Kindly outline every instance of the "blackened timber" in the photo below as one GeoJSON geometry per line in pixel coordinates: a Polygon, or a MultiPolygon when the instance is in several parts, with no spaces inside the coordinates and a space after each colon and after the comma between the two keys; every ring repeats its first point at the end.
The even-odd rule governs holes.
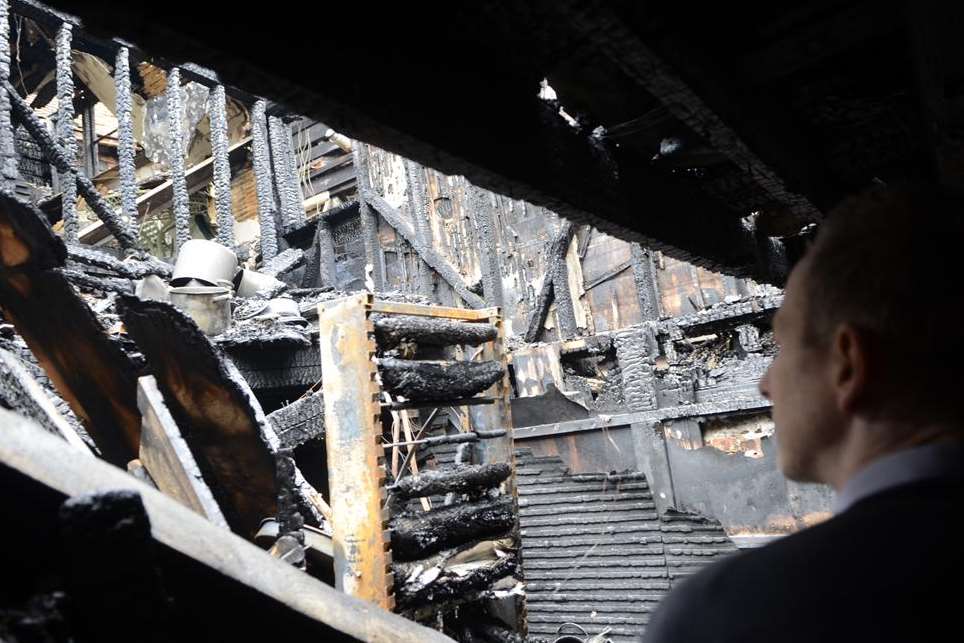
{"type": "Polygon", "coordinates": [[[227,247],[234,247],[234,218],[232,210],[232,203],[228,127],[227,122],[225,89],[223,85],[216,85],[211,91],[209,114],[213,163],[213,179],[216,213],[218,227],[217,238],[218,242],[227,247]]]}
{"type": "Polygon", "coordinates": [[[334,240],[330,220],[322,219],[317,222],[315,242],[316,250],[318,257],[318,277],[320,286],[337,288],[334,240]]]}
{"type": "Polygon", "coordinates": [[[291,152],[290,131],[280,117],[270,116],[267,120],[274,180],[276,191],[279,197],[282,226],[285,230],[304,221],[304,211],[301,200],[298,194],[296,179],[290,166],[290,161],[289,157],[291,152]]]}
{"type": "Polygon", "coordinates": [[[511,469],[509,463],[492,463],[480,465],[463,465],[453,469],[426,471],[419,474],[403,478],[389,488],[390,492],[398,498],[406,499],[418,497],[425,497],[450,493],[469,493],[496,487],[510,475],[511,469]]]}
{"type": "Polygon", "coordinates": [[[116,97],[115,115],[118,123],[117,132],[117,145],[118,167],[120,181],[121,211],[123,219],[130,228],[133,235],[138,237],[138,219],[136,173],[135,160],[136,154],[133,121],[133,103],[129,62],[129,51],[127,47],[121,46],[116,54],[114,74],[116,97]]]}
{"type": "MultiPolygon", "coordinates": [[[[575,231],[575,225],[564,220],[557,234],[548,246],[546,254],[546,271],[541,288],[529,319],[528,327],[524,336],[526,342],[531,343],[538,340],[547,319],[550,306],[555,294],[555,280],[554,276],[559,270],[556,264],[561,264],[562,274],[562,279],[567,279],[565,263],[566,254],[575,231]]],[[[564,292],[569,293],[567,280],[564,292]]],[[[571,325],[575,326],[574,312],[571,325]]],[[[568,308],[571,314],[571,300],[568,308]]]]}
{"type": "Polygon", "coordinates": [[[386,390],[414,401],[443,401],[468,397],[485,390],[501,379],[503,375],[502,365],[494,361],[480,362],[457,361],[449,362],[433,362],[387,358],[383,358],[378,361],[379,372],[386,390]]]}
{"type": "Polygon", "coordinates": [[[260,242],[262,258],[266,260],[275,256],[278,251],[277,229],[275,219],[275,201],[273,191],[265,113],[266,105],[265,100],[257,100],[254,105],[251,114],[253,159],[258,203],[258,213],[261,237],[260,242]]]}
{"type": "Polygon", "coordinates": [[[633,271],[633,277],[640,309],[642,321],[654,321],[660,319],[661,307],[651,251],[644,248],[638,243],[632,243],[630,247],[631,251],[631,264],[633,271]]]}
{"type": "Polygon", "coordinates": [[[371,178],[369,172],[369,159],[367,146],[363,143],[357,141],[353,146],[353,161],[356,173],[356,183],[358,187],[359,214],[366,259],[366,264],[372,266],[372,280],[376,291],[384,290],[385,276],[384,256],[381,250],[377,216],[368,202],[366,195],[372,192],[371,178]]]}
{"type": "Polygon", "coordinates": [[[62,210],[64,235],[67,242],[76,242],[79,234],[79,221],[77,217],[76,206],[77,187],[71,175],[78,173],[74,166],[77,153],[77,145],[74,133],[74,110],[73,106],[74,94],[71,42],[72,38],[72,26],[64,22],[58,29],[56,37],[56,81],[58,102],[57,121],[57,135],[68,162],[67,168],[59,169],[59,182],[62,192],[62,210]]]}
{"type": "Polygon", "coordinates": [[[191,238],[191,217],[185,170],[185,136],[181,115],[182,96],[180,70],[176,66],[168,71],[166,92],[168,128],[168,158],[170,167],[173,197],[172,207],[175,225],[175,253],[191,238]]]}
{"type": "Polygon", "coordinates": [[[362,202],[372,207],[413,247],[422,259],[442,277],[471,308],[485,308],[485,302],[477,295],[469,290],[460,274],[447,260],[432,247],[421,244],[415,232],[404,220],[400,212],[389,204],[381,197],[373,192],[366,192],[360,195],[362,202]]]}
{"type": "Polygon", "coordinates": [[[383,348],[392,348],[403,342],[411,342],[435,346],[470,345],[474,346],[496,339],[497,330],[494,325],[487,323],[471,323],[448,319],[402,315],[377,315],[374,320],[376,338],[383,348]]]}
{"type": "Polygon", "coordinates": [[[118,302],[118,310],[130,335],[147,358],[172,416],[179,427],[232,530],[247,538],[253,538],[262,519],[277,514],[275,466],[267,437],[252,406],[251,395],[237,371],[228,367],[218,352],[190,319],[168,304],[123,296],[118,302]]]}
{"type": "Polygon", "coordinates": [[[483,500],[442,507],[428,511],[399,516],[392,522],[392,551],[394,559],[400,561],[420,559],[445,549],[482,538],[500,536],[511,530],[515,523],[514,502],[510,496],[503,496],[493,500],[483,500]]]}
{"type": "Polygon", "coordinates": [[[510,554],[504,557],[494,560],[489,564],[483,565],[464,573],[455,573],[443,569],[439,575],[428,583],[405,583],[406,578],[396,573],[396,599],[399,609],[409,609],[425,605],[436,604],[465,597],[473,593],[488,589],[495,581],[514,573],[519,566],[516,554],[510,554]]]}
{"type": "Polygon", "coordinates": [[[304,263],[305,259],[304,251],[297,248],[289,248],[284,251],[265,261],[259,272],[279,279],[289,272],[293,270],[304,263]]]}
{"type": "Polygon", "coordinates": [[[136,456],[140,437],[140,415],[136,405],[136,374],[134,365],[123,351],[107,337],[99,320],[61,274],[52,268],[63,266],[66,256],[64,244],[47,226],[41,213],[17,200],[13,195],[0,191],[0,304],[4,317],[13,324],[61,395],[81,421],[105,459],[121,467],[136,456]]]}
{"type": "Polygon", "coordinates": [[[491,200],[498,197],[473,185],[469,185],[469,202],[478,237],[478,246],[481,250],[481,263],[484,298],[489,306],[502,306],[504,297],[502,285],[501,256],[498,245],[495,216],[495,210],[491,200]]]}
{"type": "MultiPolygon", "coordinates": [[[[11,189],[18,176],[16,144],[12,120],[10,99],[5,92],[0,92],[0,186],[6,189],[11,189]]],[[[11,49],[9,39],[10,34],[9,7],[7,0],[0,0],[0,78],[5,79],[10,78],[11,49]]]]}
{"type": "Polygon", "coordinates": [[[124,294],[132,294],[134,289],[130,280],[90,275],[84,272],[67,268],[62,268],[57,271],[72,284],[82,289],[103,292],[112,292],[124,294]]]}
{"type": "Polygon", "coordinates": [[[139,279],[149,275],[156,275],[166,278],[170,278],[173,269],[170,265],[152,257],[140,260],[130,259],[123,261],[119,260],[111,255],[89,246],[71,244],[67,246],[67,258],[74,262],[111,271],[128,279],[139,279]]]}
{"type": "Polygon", "coordinates": [[[124,249],[128,251],[137,251],[140,245],[131,230],[97,191],[91,180],[82,173],[74,171],[70,155],[54,139],[52,135],[9,81],[2,81],[10,101],[14,115],[38,143],[49,161],[64,176],[72,176],[78,191],[88,205],[101,220],[124,249]]]}
{"type": "MultiPolygon", "coordinates": [[[[427,194],[424,171],[416,162],[405,160],[406,175],[411,216],[416,236],[421,247],[432,247],[433,239],[427,205],[427,194]]],[[[418,281],[419,293],[427,297],[432,298],[435,292],[434,280],[423,259],[418,266],[419,272],[418,281]]]]}

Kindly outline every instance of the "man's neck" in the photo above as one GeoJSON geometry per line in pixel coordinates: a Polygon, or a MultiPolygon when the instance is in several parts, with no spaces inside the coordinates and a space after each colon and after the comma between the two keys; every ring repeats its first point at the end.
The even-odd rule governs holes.
{"type": "Polygon", "coordinates": [[[824,461],[821,468],[821,478],[839,493],[852,477],[875,461],[891,454],[931,443],[954,440],[960,441],[964,432],[955,427],[939,424],[912,427],[890,423],[871,422],[856,418],[846,433],[844,439],[824,461]]]}

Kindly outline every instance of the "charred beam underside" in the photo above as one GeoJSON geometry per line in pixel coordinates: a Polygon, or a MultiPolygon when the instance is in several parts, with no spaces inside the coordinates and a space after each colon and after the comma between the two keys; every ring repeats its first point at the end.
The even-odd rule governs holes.
{"type": "Polygon", "coordinates": [[[121,467],[137,456],[140,434],[140,415],[136,403],[136,370],[130,359],[106,336],[100,322],[56,268],[63,265],[66,257],[66,247],[44,222],[41,214],[6,192],[0,192],[0,301],[5,318],[14,325],[57,389],[79,418],[106,460],[121,467]]]}
{"type": "Polygon", "coordinates": [[[324,404],[322,392],[317,392],[295,401],[273,412],[267,416],[268,421],[272,424],[284,449],[293,449],[304,444],[310,440],[322,437],[324,433],[324,404]]]}
{"type": "Polygon", "coordinates": [[[254,105],[251,112],[253,164],[255,174],[258,205],[258,214],[261,234],[260,245],[263,260],[267,260],[275,256],[278,251],[277,230],[275,220],[275,205],[270,164],[270,153],[268,147],[265,112],[266,104],[264,100],[257,100],[254,105]]]}
{"type": "Polygon", "coordinates": [[[170,411],[192,451],[226,518],[233,530],[246,537],[253,537],[261,520],[276,513],[275,463],[267,440],[240,376],[227,367],[216,350],[190,318],[166,303],[123,297],[118,301],[118,310],[131,336],[147,358],[170,411]]]}
{"type": "Polygon", "coordinates": [[[232,211],[231,178],[229,152],[229,138],[226,109],[225,86],[218,84],[211,91],[209,114],[213,163],[213,180],[218,231],[217,236],[218,242],[229,248],[234,246],[234,217],[232,211]]]}
{"type": "Polygon", "coordinates": [[[138,237],[138,222],[136,168],[135,162],[136,154],[133,119],[133,104],[129,60],[129,49],[123,46],[118,49],[115,61],[116,118],[118,123],[117,138],[118,171],[120,179],[121,209],[125,221],[130,227],[134,237],[138,237]]]}
{"type": "Polygon", "coordinates": [[[384,348],[394,347],[405,341],[434,346],[467,345],[475,346],[495,339],[497,335],[497,327],[488,323],[470,323],[449,319],[402,315],[375,315],[374,320],[376,336],[380,346],[384,348]]]}
{"type": "Polygon", "coordinates": [[[58,168],[62,195],[62,216],[64,237],[69,242],[76,242],[79,235],[79,222],[76,210],[77,187],[71,176],[78,172],[74,167],[77,154],[77,144],[74,132],[74,89],[72,65],[72,26],[64,22],[56,33],[56,81],[58,108],[56,121],[57,137],[62,147],[69,166],[63,169],[58,168]]]}
{"type": "Polygon", "coordinates": [[[482,566],[463,574],[442,570],[438,576],[426,583],[406,583],[402,574],[396,573],[396,589],[395,593],[397,605],[400,609],[408,609],[425,605],[435,604],[463,597],[489,588],[494,582],[515,572],[518,566],[517,556],[511,554],[495,561],[491,564],[482,566]]]}
{"type": "MultiPolygon", "coordinates": [[[[561,270],[560,281],[567,278],[565,264],[565,257],[576,228],[574,224],[564,221],[558,233],[549,245],[546,252],[546,271],[541,288],[531,314],[524,338],[527,343],[537,342],[548,317],[549,308],[553,300],[555,293],[556,274],[561,270]]],[[[568,294],[568,281],[564,290],[568,294]]],[[[569,311],[572,315],[571,300],[569,306],[569,311]]],[[[572,326],[575,325],[574,314],[572,326]]]]}
{"type": "Polygon", "coordinates": [[[107,293],[111,292],[125,294],[132,294],[134,289],[130,280],[111,277],[90,275],[85,272],[68,268],[64,268],[56,270],[72,284],[82,289],[107,293]]]}
{"type": "Polygon", "coordinates": [[[403,478],[388,489],[394,496],[401,499],[407,499],[452,493],[459,494],[482,491],[497,486],[511,474],[511,466],[507,463],[492,463],[480,465],[464,465],[454,469],[427,471],[420,474],[403,478]]]}
{"type": "Polygon", "coordinates": [[[387,358],[378,360],[379,371],[385,388],[393,394],[402,396],[410,400],[431,401],[443,401],[470,397],[492,386],[504,375],[502,365],[494,361],[482,362],[472,362],[460,361],[443,363],[387,358]]]}
{"type": "Polygon", "coordinates": [[[148,258],[141,260],[130,259],[123,261],[119,260],[111,255],[87,246],[71,244],[67,246],[67,253],[68,259],[74,262],[111,271],[124,278],[133,280],[140,279],[149,275],[156,275],[166,279],[172,275],[172,267],[168,264],[154,258],[148,258]]]}
{"type": "Polygon", "coordinates": [[[511,497],[503,496],[493,500],[487,499],[434,509],[432,511],[401,515],[393,521],[391,538],[393,558],[398,561],[417,560],[446,549],[482,538],[501,536],[509,532],[515,524],[514,504],[511,497]]]}

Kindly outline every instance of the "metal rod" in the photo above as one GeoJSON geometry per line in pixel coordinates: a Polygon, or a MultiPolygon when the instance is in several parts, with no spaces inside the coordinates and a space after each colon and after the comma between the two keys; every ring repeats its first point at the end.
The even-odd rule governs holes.
{"type": "Polygon", "coordinates": [[[67,174],[76,173],[77,144],[74,133],[74,110],[73,106],[74,92],[71,45],[72,41],[72,26],[64,22],[58,29],[56,36],[56,84],[58,101],[57,122],[57,136],[68,164],[68,168],[59,168],[62,194],[62,211],[64,238],[69,243],[76,243],[79,236],[79,221],[76,210],[77,185],[67,174]]]}
{"type": "Polygon", "coordinates": [[[184,153],[184,134],[182,125],[181,110],[182,99],[181,94],[180,70],[176,66],[168,72],[166,93],[169,136],[169,163],[171,172],[172,192],[172,203],[175,225],[175,255],[184,244],[191,239],[191,218],[185,172],[184,153]]]}
{"type": "Polygon", "coordinates": [[[115,115],[118,121],[117,134],[117,149],[120,184],[122,220],[130,227],[131,232],[135,237],[139,236],[138,227],[137,192],[135,158],[136,154],[133,127],[133,107],[128,48],[122,46],[118,50],[115,60],[114,76],[116,93],[116,102],[115,115]]]}
{"type": "Polygon", "coordinates": [[[266,119],[265,114],[266,104],[265,100],[259,100],[254,103],[251,115],[253,159],[259,208],[259,218],[261,237],[261,252],[263,261],[273,258],[278,253],[277,232],[275,221],[275,210],[269,154],[266,130],[266,119]]]}
{"type": "Polygon", "coordinates": [[[217,239],[223,246],[231,247],[235,246],[234,231],[234,219],[232,209],[231,181],[229,155],[229,141],[225,90],[223,85],[216,85],[212,91],[209,112],[213,161],[213,179],[218,230],[217,239]]]}

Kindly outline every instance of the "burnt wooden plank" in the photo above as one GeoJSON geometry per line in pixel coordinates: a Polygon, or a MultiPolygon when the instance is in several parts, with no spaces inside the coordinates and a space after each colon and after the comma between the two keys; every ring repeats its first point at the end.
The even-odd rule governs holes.
{"type": "Polygon", "coordinates": [[[393,347],[402,342],[411,342],[436,346],[446,346],[459,344],[476,345],[495,339],[497,331],[494,325],[485,323],[468,323],[455,320],[401,315],[387,315],[375,317],[374,322],[377,341],[384,347],[393,347]]]}
{"type": "Polygon", "coordinates": [[[514,502],[512,496],[503,496],[493,500],[483,500],[442,507],[430,511],[398,516],[392,523],[392,544],[393,558],[398,561],[419,559],[445,549],[481,538],[499,536],[510,531],[515,524],[514,502]]]}
{"type": "Polygon", "coordinates": [[[440,363],[389,358],[383,358],[378,361],[379,371],[385,388],[394,394],[403,396],[411,400],[435,400],[444,401],[471,396],[488,388],[501,379],[504,373],[503,367],[495,361],[477,362],[467,362],[461,361],[440,363]]]}
{"type": "Polygon", "coordinates": [[[497,486],[511,474],[511,466],[507,463],[490,463],[481,465],[464,465],[450,470],[426,471],[420,474],[403,478],[388,489],[397,497],[404,499],[440,495],[451,492],[456,493],[476,492],[497,486]]]}

